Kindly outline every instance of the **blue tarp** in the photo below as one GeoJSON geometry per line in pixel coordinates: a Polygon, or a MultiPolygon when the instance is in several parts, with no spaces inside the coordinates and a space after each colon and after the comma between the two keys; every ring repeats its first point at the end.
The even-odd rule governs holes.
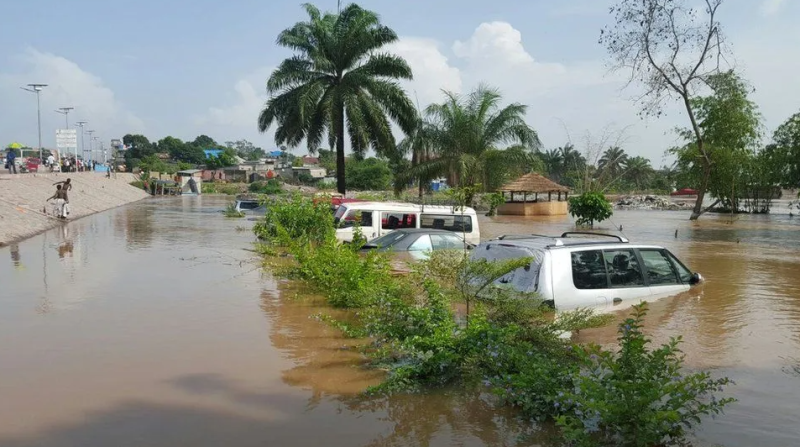
{"type": "Polygon", "coordinates": [[[223,149],[204,149],[205,157],[207,158],[214,157],[218,157],[223,153],[223,149]]]}
{"type": "Polygon", "coordinates": [[[279,150],[275,150],[268,153],[268,156],[276,158],[280,157],[283,153],[283,152],[279,150]]]}

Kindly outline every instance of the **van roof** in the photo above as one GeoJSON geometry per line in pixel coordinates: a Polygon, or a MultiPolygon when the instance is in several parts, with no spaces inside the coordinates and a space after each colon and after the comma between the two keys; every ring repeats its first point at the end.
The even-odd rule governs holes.
{"type": "MultiPolygon", "coordinates": [[[[462,209],[454,210],[454,206],[430,205],[420,205],[411,203],[395,202],[380,202],[374,201],[372,202],[357,202],[343,203],[342,206],[348,209],[361,210],[399,211],[417,211],[426,213],[431,212],[444,212],[450,214],[462,214],[462,209]]],[[[475,209],[468,207],[464,207],[463,214],[472,215],[476,215],[475,209]]]]}

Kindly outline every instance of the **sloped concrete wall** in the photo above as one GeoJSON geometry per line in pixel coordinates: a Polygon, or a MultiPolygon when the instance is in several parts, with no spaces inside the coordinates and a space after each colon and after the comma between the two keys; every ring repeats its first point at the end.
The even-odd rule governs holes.
{"type": "Polygon", "coordinates": [[[140,200],[149,196],[146,192],[128,184],[138,179],[131,173],[118,173],[115,178],[106,178],[104,173],[87,172],[79,173],[0,174],[0,246],[32,236],[58,225],[64,225],[64,222],[43,213],[47,198],[53,195],[56,189],[53,183],[71,178],[72,188],[68,193],[71,213],[68,220],[76,219],[140,200]]]}

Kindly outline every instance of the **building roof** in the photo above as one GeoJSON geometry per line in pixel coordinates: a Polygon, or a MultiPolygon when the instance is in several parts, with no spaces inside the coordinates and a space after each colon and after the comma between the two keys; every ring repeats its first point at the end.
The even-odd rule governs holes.
{"type": "Polygon", "coordinates": [[[569,192],[570,188],[556,183],[537,173],[530,173],[524,175],[518,179],[503,186],[499,189],[500,191],[511,192],[526,192],[535,193],[558,192],[569,192]]]}

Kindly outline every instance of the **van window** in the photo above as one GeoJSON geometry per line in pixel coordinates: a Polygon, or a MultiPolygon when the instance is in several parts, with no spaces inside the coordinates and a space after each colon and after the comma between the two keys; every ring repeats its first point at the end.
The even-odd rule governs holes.
{"type": "Polygon", "coordinates": [[[639,287],[645,285],[640,265],[637,258],[632,250],[605,250],[603,254],[609,277],[609,281],[612,288],[639,287]]]}
{"type": "Polygon", "coordinates": [[[382,212],[382,217],[381,228],[385,230],[392,230],[406,228],[416,228],[416,215],[414,214],[392,213],[382,212]]]}
{"type": "Polygon", "coordinates": [[[591,250],[589,251],[579,251],[571,253],[573,283],[577,289],[602,289],[609,288],[605,262],[601,250],[591,250]]]}
{"type": "Polygon", "coordinates": [[[372,227],[372,216],[373,212],[366,210],[363,211],[359,210],[350,210],[344,215],[344,219],[339,222],[339,226],[343,228],[353,227],[360,214],[360,227],[372,227]]]}
{"type": "Polygon", "coordinates": [[[665,254],[663,250],[649,249],[641,249],[639,251],[646,268],[650,285],[669,285],[680,284],[678,273],[675,267],[665,254]]]}
{"type": "Polygon", "coordinates": [[[457,232],[463,232],[472,233],[472,220],[471,216],[465,215],[440,215],[423,213],[420,218],[420,228],[439,229],[457,232]]]}

